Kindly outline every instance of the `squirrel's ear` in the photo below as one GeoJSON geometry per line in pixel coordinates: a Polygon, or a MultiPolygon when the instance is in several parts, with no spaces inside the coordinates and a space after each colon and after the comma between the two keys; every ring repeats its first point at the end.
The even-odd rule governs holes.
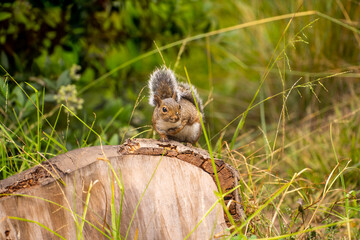
{"type": "Polygon", "coordinates": [[[162,101],[160,97],[158,95],[154,95],[154,99],[156,103],[157,106],[160,106],[162,101]]]}

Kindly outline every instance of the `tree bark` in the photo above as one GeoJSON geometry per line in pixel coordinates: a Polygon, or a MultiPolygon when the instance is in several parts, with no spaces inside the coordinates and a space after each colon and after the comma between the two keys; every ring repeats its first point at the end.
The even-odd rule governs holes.
{"type": "MultiPolygon", "coordinates": [[[[218,191],[215,181],[213,168],[208,153],[204,150],[186,146],[174,141],[164,143],[149,139],[136,139],[119,146],[103,146],[84,148],[67,152],[28,170],[0,181],[0,239],[62,239],[53,233],[54,232],[67,239],[79,239],[79,235],[86,239],[114,239],[116,231],[109,232],[104,229],[112,229],[115,215],[110,207],[114,206],[115,213],[120,213],[120,238],[136,239],[183,239],[191,233],[189,239],[211,239],[217,233],[225,230],[227,217],[219,203],[200,223],[200,221],[217,201],[214,191],[218,191]],[[11,217],[27,219],[28,221],[19,220],[11,217]],[[119,186],[118,179],[123,187],[123,192],[119,186]],[[52,231],[46,229],[37,223],[41,224],[52,231]],[[86,220],[82,225],[84,215],[86,220]]],[[[220,160],[215,160],[222,192],[226,192],[234,188],[238,182],[237,172],[231,167],[220,160]]],[[[229,211],[236,220],[243,218],[238,191],[236,190],[224,198],[229,203],[229,211]]]]}

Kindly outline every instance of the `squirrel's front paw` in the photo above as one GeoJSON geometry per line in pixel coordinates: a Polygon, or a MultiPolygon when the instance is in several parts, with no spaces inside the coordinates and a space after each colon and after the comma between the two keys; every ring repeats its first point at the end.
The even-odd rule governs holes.
{"type": "Polygon", "coordinates": [[[165,136],[161,136],[160,139],[161,142],[167,142],[170,140],[165,136]]]}

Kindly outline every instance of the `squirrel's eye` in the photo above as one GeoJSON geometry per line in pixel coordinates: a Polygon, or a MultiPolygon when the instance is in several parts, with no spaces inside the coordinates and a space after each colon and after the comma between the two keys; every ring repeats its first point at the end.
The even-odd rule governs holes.
{"type": "Polygon", "coordinates": [[[165,107],[163,107],[162,110],[163,112],[167,112],[167,108],[165,107]]]}

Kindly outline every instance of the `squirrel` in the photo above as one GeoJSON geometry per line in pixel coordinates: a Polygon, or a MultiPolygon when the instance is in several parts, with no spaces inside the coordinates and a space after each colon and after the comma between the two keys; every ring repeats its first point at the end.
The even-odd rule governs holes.
{"type": "Polygon", "coordinates": [[[185,83],[178,83],[173,72],[164,66],[163,68],[157,69],[151,74],[149,82],[150,95],[149,100],[150,105],[155,106],[152,118],[153,127],[160,136],[160,141],[168,141],[169,139],[194,144],[197,142],[202,132],[200,117],[196,107],[195,101],[198,105],[202,119],[204,116],[202,101],[194,87],[192,87],[195,98],[194,100],[190,86],[185,83]]]}

